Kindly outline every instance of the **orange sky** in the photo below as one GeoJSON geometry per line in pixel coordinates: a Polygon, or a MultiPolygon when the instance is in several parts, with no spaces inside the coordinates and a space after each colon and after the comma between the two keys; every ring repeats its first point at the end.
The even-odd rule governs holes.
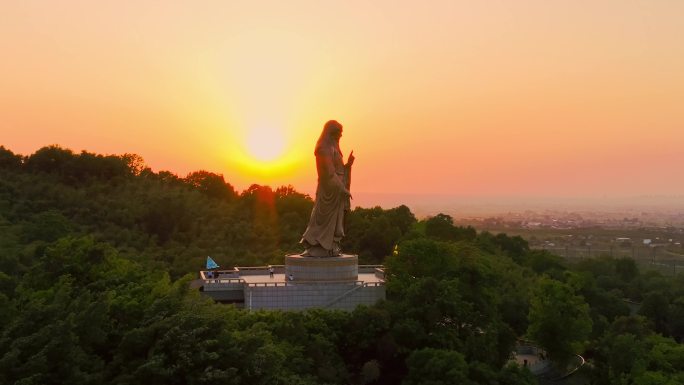
{"type": "Polygon", "coordinates": [[[342,150],[357,155],[352,189],[360,192],[438,194],[481,196],[577,196],[684,195],[684,1],[432,1],[428,4],[392,1],[289,1],[119,2],[15,1],[0,4],[0,144],[25,155],[49,144],[101,153],[139,153],[154,170],[168,169],[181,175],[199,168],[221,173],[240,190],[252,183],[289,184],[311,194],[316,186],[313,147],[325,120],[335,118],[345,125],[342,150]]]}

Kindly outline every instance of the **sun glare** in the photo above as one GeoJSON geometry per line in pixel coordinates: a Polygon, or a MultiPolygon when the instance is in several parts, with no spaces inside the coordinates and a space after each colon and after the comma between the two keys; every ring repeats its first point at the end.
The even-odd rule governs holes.
{"type": "Polygon", "coordinates": [[[247,148],[250,154],[257,160],[263,162],[272,162],[278,160],[278,158],[282,156],[285,150],[285,141],[283,135],[279,130],[271,128],[259,128],[250,131],[247,138],[247,148]]]}
{"type": "Polygon", "coordinates": [[[264,130],[249,130],[241,146],[236,144],[232,151],[227,152],[228,156],[227,160],[234,165],[235,169],[245,176],[247,182],[264,184],[279,183],[285,183],[302,164],[302,154],[296,149],[289,147],[283,133],[277,130],[262,129],[264,130]]]}

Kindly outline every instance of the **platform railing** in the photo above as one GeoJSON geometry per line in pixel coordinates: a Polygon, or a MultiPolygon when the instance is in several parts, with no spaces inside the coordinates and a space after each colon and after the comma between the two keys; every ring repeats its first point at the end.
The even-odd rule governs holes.
{"type": "Polygon", "coordinates": [[[360,285],[356,285],[351,289],[343,293],[327,303],[324,307],[328,308],[332,306],[340,301],[345,298],[349,296],[358,290],[364,287],[374,287],[383,286],[383,284],[376,282],[369,282],[365,283],[362,281],[356,281],[356,283],[361,283],[360,285]]]}
{"type": "Polygon", "coordinates": [[[244,287],[245,281],[239,278],[226,278],[222,279],[209,279],[203,280],[205,289],[214,290],[224,288],[240,288],[244,287]]]}
{"type": "Polygon", "coordinates": [[[279,287],[290,286],[299,284],[316,285],[343,284],[345,283],[370,287],[375,287],[384,286],[384,282],[345,281],[306,281],[298,280],[283,282],[247,282],[242,278],[223,278],[213,279],[203,279],[204,284],[210,287],[214,287],[234,285],[241,285],[247,287],[279,287]]]}
{"type": "Polygon", "coordinates": [[[372,270],[378,268],[382,268],[385,266],[383,265],[373,264],[369,264],[367,265],[358,265],[359,269],[359,270],[364,269],[372,270]]]}
{"type": "Polygon", "coordinates": [[[282,273],[286,270],[284,265],[264,265],[266,266],[242,267],[235,267],[235,269],[238,273],[244,275],[259,275],[263,273],[267,273],[271,267],[274,269],[274,273],[282,273]]]}

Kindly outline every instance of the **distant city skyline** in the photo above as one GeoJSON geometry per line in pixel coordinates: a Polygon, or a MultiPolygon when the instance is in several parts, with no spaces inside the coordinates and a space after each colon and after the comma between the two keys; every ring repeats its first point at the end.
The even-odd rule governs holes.
{"type": "Polygon", "coordinates": [[[543,202],[535,196],[564,201],[587,199],[607,203],[647,195],[664,198],[684,196],[684,42],[684,1],[544,1],[531,0],[514,2],[470,1],[394,2],[221,2],[201,4],[143,1],[131,3],[6,2],[1,5],[0,48],[5,54],[0,62],[0,144],[25,156],[49,144],[106,154],[138,153],[154,171],[169,170],[181,176],[202,169],[221,174],[240,191],[252,184],[289,185],[312,195],[317,173],[312,165],[314,144],[326,119],[337,119],[344,125],[343,152],[357,155],[351,188],[357,204],[391,206],[396,197],[423,197],[408,205],[421,207],[439,202],[461,205],[470,196],[486,202],[506,197],[531,204],[543,202]]]}
{"type": "Polygon", "coordinates": [[[628,213],[639,214],[643,212],[654,213],[680,214],[684,217],[684,195],[676,196],[621,196],[585,197],[515,196],[469,196],[447,195],[413,194],[383,194],[359,192],[352,203],[353,206],[368,207],[378,205],[388,208],[403,204],[408,206],[417,216],[422,218],[440,213],[444,213],[454,216],[456,220],[465,217],[480,217],[495,216],[510,213],[519,213],[530,210],[539,212],[550,211],[562,211],[582,213],[590,212],[595,214],[628,213]]]}

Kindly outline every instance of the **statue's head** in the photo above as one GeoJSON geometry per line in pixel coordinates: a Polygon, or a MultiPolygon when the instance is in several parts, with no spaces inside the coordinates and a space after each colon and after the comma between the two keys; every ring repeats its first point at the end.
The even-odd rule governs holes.
{"type": "Polygon", "coordinates": [[[340,123],[335,120],[330,120],[325,123],[322,137],[329,137],[335,140],[339,140],[342,135],[343,127],[340,123]]]}
{"type": "Polygon", "coordinates": [[[339,147],[339,140],[342,135],[342,125],[335,120],[331,120],[325,123],[323,130],[316,144],[316,148],[315,152],[317,155],[321,148],[333,145],[339,147]]]}

